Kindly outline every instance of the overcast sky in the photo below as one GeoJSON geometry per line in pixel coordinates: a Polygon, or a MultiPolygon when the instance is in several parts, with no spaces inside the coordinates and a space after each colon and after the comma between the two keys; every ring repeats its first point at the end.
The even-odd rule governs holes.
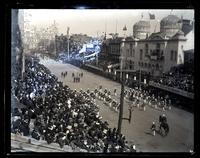
{"type": "Polygon", "coordinates": [[[133,26],[137,21],[141,20],[141,15],[143,14],[143,20],[149,19],[149,13],[155,14],[156,20],[160,20],[164,17],[170,14],[170,13],[176,15],[181,18],[182,15],[184,19],[194,19],[194,10],[155,10],[135,10],[137,9],[129,10],[124,10],[117,9],[113,10],[103,9],[25,9],[24,12],[26,16],[25,18],[29,20],[30,24],[32,24],[41,27],[47,27],[52,24],[55,20],[57,24],[58,28],[59,34],[66,34],[68,25],[70,28],[70,34],[79,33],[87,34],[93,36],[97,36],[98,31],[98,35],[102,35],[102,33],[106,30],[107,33],[115,33],[117,27],[117,31],[120,35],[124,34],[122,30],[125,24],[127,27],[127,34],[132,36],[132,30],[133,26]]]}

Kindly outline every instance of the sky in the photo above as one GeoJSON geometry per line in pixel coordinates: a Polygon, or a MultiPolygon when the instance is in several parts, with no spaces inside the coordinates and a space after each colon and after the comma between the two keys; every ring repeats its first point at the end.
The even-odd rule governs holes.
{"type": "Polygon", "coordinates": [[[116,32],[123,36],[123,28],[126,24],[127,30],[127,35],[132,35],[132,30],[133,26],[137,21],[141,20],[143,14],[143,20],[149,20],[149,13],[155,14],[156,20],[160,20],[170,14],[176,15],[180,18],[188,19],[193,20],[194,18],[194,10],[189,9],[179,10],[150,10],[144,9],[146,10],[132,9],[133,10],[119,9],[25,9],[19,11],[24,13],[25,17],[23,18],[27,21],[28,20],[30,25],[34,25],[38,27],[47,27],[52,24],[55,20],[58,28],[59,34],[64,33],[62,34],[67,34],[67,27],[70,27],[70,34],[80,33],[85,34],[92,36],[97,36],[103,35],[103,32],[107,31],[107,34],[116,32]]]}

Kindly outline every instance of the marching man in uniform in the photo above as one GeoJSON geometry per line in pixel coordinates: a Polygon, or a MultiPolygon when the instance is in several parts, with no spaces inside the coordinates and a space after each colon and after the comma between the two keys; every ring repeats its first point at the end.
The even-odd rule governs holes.
{"type": "Polygon", "coordinates": [[[155,136],[156,127],[155,122],[152,122],[151,131],[152,131],[152,135],[155,136]]]}

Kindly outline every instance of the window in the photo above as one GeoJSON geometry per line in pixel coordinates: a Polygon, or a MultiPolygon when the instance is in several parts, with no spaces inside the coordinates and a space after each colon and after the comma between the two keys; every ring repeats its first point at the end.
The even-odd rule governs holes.
{"type": "Polygon", "coordinates": [[[129,51],[129,49],[127,49],[127,54],[125,55],[130,56],[129,51]]]}
{"type": "Polygon", "coordinates": [[[162,57],[164,54],[162,49],[161,54],[162,57]]]}
{"type": "Polygon", "coordinates": [[[148,53],[148,44],[145,44],[145,55],[149,54],[148,53]]]}
{"type": "Polygon", "coordinates": [[[143,50],[141,48],[140,50],[140,60],[142,60],[143,54],[143,50]]]}
{"type": "Polygon", "coordinates": [[[159,64],[156,64],[156,69],[159,69],[159,64]]]}
{"type": "Polygon", "coordinates": [[[147,67],[147,63],[145,63],[145,67],[147,67]]]}
{"type": "Polygon", "coordinates": [[[156,45],[156,49],[160,49],[160,43],[157,43],[156,45]]]}
{"type": "Polygon", "coordinates": [[[151,64],[150,63],[148,64],[149,68],[151,68],[151,64]]]}
{"type": "Polygon", "coordinates": [[[135,50],[133,49],[132,53],[132,57],[136,56],[135,55],[135,50]]]}
{"type": "Polygon", "coordinates": [[[171,55],[170,60],[172,61],[173,60],[173,56],[174,52],[175,51],[171,50],[171,55]]]}
{"type": "Polygon", "coordinates": [[[133,46],[132,42],[131,44],[130,42],[130,56],[132,56],[133,46]]]}
{"type": "Polygon", "coordinates": [[[177,51],[175,51],[174,54],[174,59],[176,62],[177,58],[177,51]]]}

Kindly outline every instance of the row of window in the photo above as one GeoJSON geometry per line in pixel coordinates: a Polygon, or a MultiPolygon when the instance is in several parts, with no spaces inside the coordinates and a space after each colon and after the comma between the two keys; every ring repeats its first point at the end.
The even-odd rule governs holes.
{"type": "Polygon", "coordinates": [[[138,62],[138,65],[145,68],[154,68],[158,69],[161,68],[162,70],[162,65],[156,64],[152,64],[148,63],[138,62]]]}
{"type": "MultiPolygon", "coordinates": [[[[156,53],[157,55],[162,56],[164,55],[163,50],[157,49],[155,50],[150,50],[150,54],[156,53]]],[[[172,61],[176,61],[177,59],[177,51],[173,51],[172,49],[170,59],[172,61]]],[[[125,55],[132,57],[136,56],[135,55],[135,50],[133,49],[129,49],[131,50],[130,53],[128,48],[127,50],[127,54],[125,55]]],[[[143,60],[143,49],[140,49],[140,60],[143,60]]],[[[148,54],[148,49],[145,50],[145,55],[148,54]]]]}

